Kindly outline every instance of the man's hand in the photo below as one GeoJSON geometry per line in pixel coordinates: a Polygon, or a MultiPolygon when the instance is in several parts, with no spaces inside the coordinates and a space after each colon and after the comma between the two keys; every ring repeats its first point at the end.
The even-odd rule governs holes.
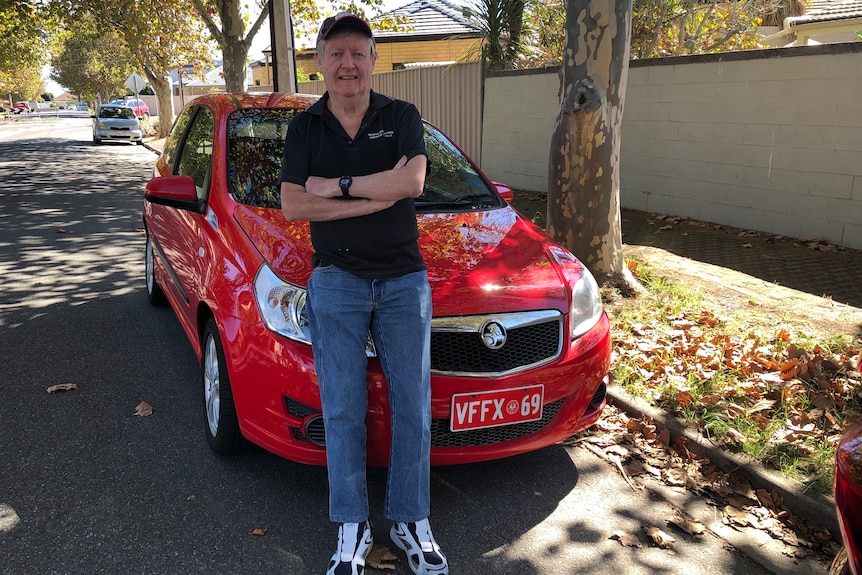
{"type": "Polygon", "coordinates": [[[305,184],[305,191],[319,197],[328,198],[333,198],[342,196],[340,188],[338,184],[339,178],[326,178],[315,176],[310,176],[305,184]]]}

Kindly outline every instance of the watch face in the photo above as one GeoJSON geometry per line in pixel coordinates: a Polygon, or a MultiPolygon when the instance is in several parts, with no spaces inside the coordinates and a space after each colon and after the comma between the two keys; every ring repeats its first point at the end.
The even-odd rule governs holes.
{"type": "Polygon", "coordinates": [[[350,185],[351,183],[351,178],[347,177],[342,177],[339,182],[340,187],[345,187],[350,185]]]}

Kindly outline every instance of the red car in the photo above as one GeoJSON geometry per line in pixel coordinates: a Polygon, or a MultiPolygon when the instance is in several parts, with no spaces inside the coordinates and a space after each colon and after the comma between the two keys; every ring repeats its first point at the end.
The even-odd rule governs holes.
{"type": "Polygon", "coordinates": [[[23,113],[28,113],[32,111],[32,110],[28,102],[24,101],[14,102],[12,105],[12,111],[14,114],[23,113]]]}
{"type": "Polygon", "coordinates": [[[148,119],[150,116],[150,111],[148,105],[142,99],[125,99],[123,100],[115,100],[110,103],[112,104],[123,105],[132,108],[135,114],[139,118],[148,119]]]}
{"type": "MultiPolygon", "coordinates": [[[[313,96],[278,94],[211,94],[191,101],[177,118],[146,189],[143,214],[146,231],[146,288],[150,303],[170,302],[202,365],[201,394],[204,406],[205,436],[218,454],[237,453],[248,440],[289,460],[325,466],[326,437],[305,314],[306,285],[311,271],[312,250],[307,222],[286,222],[281,210],[278,180],[288,121],[316,100],[313,96]]],[[[594,278],[580,261],[506,203],[513,190],[490,182],[458,147],[433,126],[425,124],[430,167],[423,195],[415,200],[422,252],[428,267],[434,310],[432,329],[432,465],[463,463],[506,457],[551,445],[595,423],[604,407],[610,356],[609,325],[594,278]]],[[[368,336],[368,463],[377,466],[387,464],[390,438],[386,381],[368,336]]]]}
{"type": "Polygon", "coordinates": [[[830,575],[862,575],[862,423],[849,426],[836,452],[836,465],[834,481],[834,497],[844,546],[835,558],[830,570],[830,575]]]}

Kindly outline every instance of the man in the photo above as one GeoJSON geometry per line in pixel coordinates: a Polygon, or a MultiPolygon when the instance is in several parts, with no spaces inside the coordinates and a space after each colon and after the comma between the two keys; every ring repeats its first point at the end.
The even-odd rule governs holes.
{"type": "Polygon", "coordinates": [[[309,281],[307,311],[325,421],[330,497],[330,520],[339,523],[338,545],[326,575],[360,575],[373,542],[368,506],[366,478],[367,333],[371,332],[388,386],[392,435],[384,514],[393,522],[389,537],[406,553],[411,570],[417,575],[448,574],[447,561],[433,537],[428,521],[430,506],[430,339],[431,302],[426,270],[417,244],[418,234],[413,199],[422,193],[427,164],[421,116],[414,105],[371,92],[371,75],[378,54],[369,24],[352,14],[341,13],[322,22],[317,41],[318,60],[327,90],[322,98],[292,121],[286,138],[281,180],[282,209],[287,220],[309,220],[314,251],[312,276],[309,281]]]}

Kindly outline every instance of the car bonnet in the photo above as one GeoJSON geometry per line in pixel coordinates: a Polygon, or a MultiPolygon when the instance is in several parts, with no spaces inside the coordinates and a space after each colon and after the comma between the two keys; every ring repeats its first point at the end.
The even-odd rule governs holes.
{"type": "MultiPolygon", "coordinates": [[[[562,272],[546,251],[553,244],[547,236],[509,207],[490,211],[418,215],[420,249],[428,269],[429,281],[432,287],[435,316],[548,309],[556,309],[563,313],[568,312],[568,294],[562,272]]],[[[307,222],[287,222],[280,210],[259,208],[241,205],[236,207],[235,218],[263,258],[281,279],[304,287],[311,272],[312,246],[307,222]]]]}

